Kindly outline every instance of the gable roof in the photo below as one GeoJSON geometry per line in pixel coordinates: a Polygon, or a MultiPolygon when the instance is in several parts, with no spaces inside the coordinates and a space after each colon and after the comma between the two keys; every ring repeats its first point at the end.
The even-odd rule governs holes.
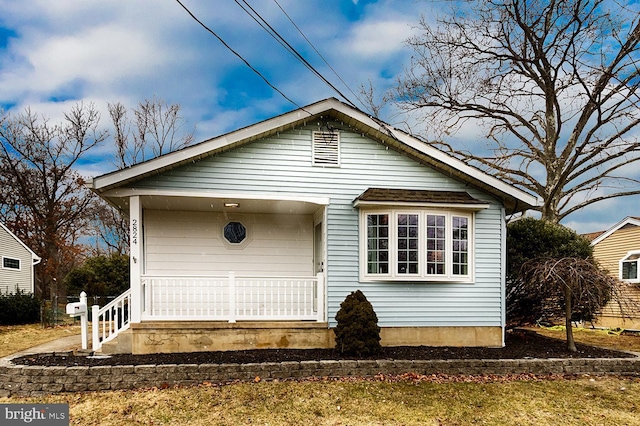
{"type": "Polygon", "coordinates": [[[221,152],[226,151],[259,139],[316,121],[324,121],[330,118],[344,123],[373,139],[419,162],[430,166],[451,177],[491,194],[503,202],[509,213],[519,212],[537,205],[537,199],[533,196],[453,157],[434,147],[400,130],[394,128],[332,97],[290,112],[205,141],[133,166],[129,168],[112,172],[93,178],[87,186],[99,194],[113,189],[125,186],[139,180],[221,152]]]}
{"type": "Polygon", "coordinates": [[[601,232],[601,234],[592,240],[591,245],[595,245],[602,241],[611,235],[618,230],[630,225],[633,226],[640,226],[640,217],[628,216],[607,230],[601,232]]]}
{"type": "Polygon", "coordinates": [[[31,264],[35,265],[38,264],[41,260],[41,258],[37,255],[21,240],[10,230],[1,222],[0,223],[0,228],[4,229],[8,235],[9,235],[14,239],[30,253],[32,258],[33,263],[31,264]]]}

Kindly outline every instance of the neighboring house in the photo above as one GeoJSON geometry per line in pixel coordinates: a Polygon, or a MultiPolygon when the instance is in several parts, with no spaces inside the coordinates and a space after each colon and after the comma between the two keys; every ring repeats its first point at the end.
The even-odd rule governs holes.
{"type": "Polygon", "coordinates": [[[594,256],[603,267],[608,270],[611,275],[621,280],[626,285],[622,286],[622,294],[625,300],[622,306],[625,312],[621,313],[620,305],[612,301],[604,307],[601,314],[595,324],[598,326],[610,328],[640,329],[640,278],[638,274],[638,264],[640,260],[640,217],[627,217],[606,231],[585,235],[592,240],[592,245],[594,249],[594,256]]]}
{"type": "Polygon", "coordinates": [[[41,259],[3,224],[0,224],[0,294],[16,293],[16,289],[26,293],[34,293],[35,285],[34,270],[34,266],[39,263],[41,259]]]}
{"type": "MultiPolygon", "coordinates": [[[[131,290],[117,302],[130,307],[129,350],[135,353],[278,347],[332,347],[336,313],[346,295],[360,288],[377,312],[383,345],[503,346],[505,325],[505,216],[531,208],[537,199],[337,100],[328,99],[131,167],[94,178],[88,187],[130,217],[131,290]]],[[[102,341],[115,337],[108,326],[102,341]]]]}

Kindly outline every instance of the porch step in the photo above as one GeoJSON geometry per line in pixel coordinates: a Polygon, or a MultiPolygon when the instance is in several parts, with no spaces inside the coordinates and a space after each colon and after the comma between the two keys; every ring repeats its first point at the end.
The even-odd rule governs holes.
{"type": "Polygon", "coordinates": [[[109,342],[103,343],[101,348],[98,352],[105,354],[131,354],[133,345],[132,344],[132,334],[130,329],[120,332],[117,337],[109,342]]]}

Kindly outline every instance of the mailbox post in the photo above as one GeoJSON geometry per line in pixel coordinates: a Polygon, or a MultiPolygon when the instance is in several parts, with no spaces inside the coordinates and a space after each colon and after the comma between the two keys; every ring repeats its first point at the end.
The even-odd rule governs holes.
{"type": "Polygon", "coordinates": [[[66,313],[73,317],[79,316],[81,321],[81,333],[82,349],[87,351],[88,347],[88,321],[87,298],[87,294],[83,291],[80,295],[80,301],[73,303],[68,303],[66,306],[66,313]]]}

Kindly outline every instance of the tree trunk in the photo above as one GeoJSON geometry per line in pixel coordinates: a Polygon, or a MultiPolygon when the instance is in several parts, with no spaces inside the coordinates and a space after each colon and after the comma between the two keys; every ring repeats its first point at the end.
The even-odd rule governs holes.
{"type": "Polygon", "coordinates": [[[572,323],[571,319],[572,315],[572,308],[571,310],[572,298],[571,289],[567,286],[565,286],[564,290],[565,298],[565,317],[566,331],[567,349],[571,352],[576,352],[577,350],[574,339],[572,328],[572,323]]]}

